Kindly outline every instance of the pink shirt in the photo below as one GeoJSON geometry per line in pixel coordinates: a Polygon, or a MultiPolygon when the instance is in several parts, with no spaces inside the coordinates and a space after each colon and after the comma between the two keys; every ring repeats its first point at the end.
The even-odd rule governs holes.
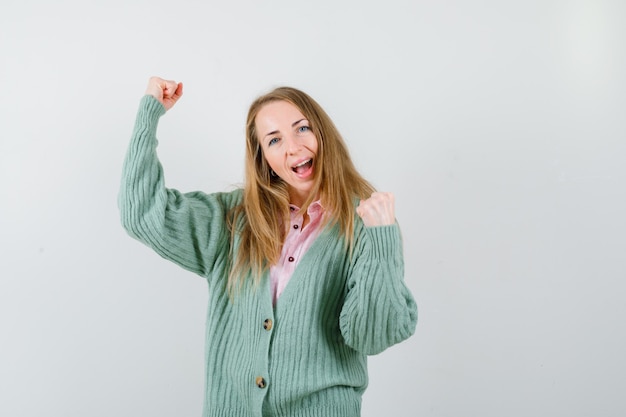
{"type": "Polygon", "coordinates": [[[271,291],[274,305],[282,293],[300,260],[320,232],[320,225],[324,213],[324,209],[319,200],[310,204],[307,210],[309,220],[305,227],[302,227],[303,221],[303,215],[298,213],[299,208],[293,205],[289,206],[291,211],[289,232],[285,239],[278,263],[270,268],[271,291]]]}

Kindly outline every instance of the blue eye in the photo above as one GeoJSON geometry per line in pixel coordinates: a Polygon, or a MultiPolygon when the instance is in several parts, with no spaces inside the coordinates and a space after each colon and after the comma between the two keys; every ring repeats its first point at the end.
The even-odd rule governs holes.
{"type": "Polygon", "coordinates": [[[278,142],[279,139],[277,138],[273,138],[269,140],[268,145],[269,146],[270,146],[278,142]]]}
{"type": "Polygon", "coordinates": [[[301,133],[304,133],[310,130],[309,126],[302,126],[297,130],[301,133]]]}

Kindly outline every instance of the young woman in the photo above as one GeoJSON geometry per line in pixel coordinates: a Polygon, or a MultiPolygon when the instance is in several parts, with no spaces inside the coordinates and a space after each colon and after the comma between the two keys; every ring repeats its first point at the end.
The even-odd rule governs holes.
{"type": "Polygon", "coordinates": [[[418,309],[404,281],[402,242],[394,214],[394,197],[389,193],[379,193],[355,170],[343,140],[327,114],[312,98],[297,89],[281,87],[257,99],[250,107],[247,122],[245,181],[243,189],[207,194],[200,192],[182,193],[165,187],[163,172],[156,153],[158,120],[182,97],[183,84],[152,77],[142,100],[125,162],[119,200],[122,222],[129,234],[154,249],[159,255],[208,280],[209,297],[206,330],[206,387],[203,413],[204,417],[282,416],[359,417],[362,396],[367,384],[367,355],[378,353],[414,334],[418,309]]]}

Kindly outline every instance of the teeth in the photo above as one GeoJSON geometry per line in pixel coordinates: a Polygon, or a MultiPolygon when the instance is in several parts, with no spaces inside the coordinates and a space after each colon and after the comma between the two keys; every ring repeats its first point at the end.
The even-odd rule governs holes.
{"type": "Polygon", "coordinates": [[[293,167],[296,168],[297,168],[305,165],[309,163],[311,161],[310,159],[305,161],[304,161],[301,163],[293,167]]]}

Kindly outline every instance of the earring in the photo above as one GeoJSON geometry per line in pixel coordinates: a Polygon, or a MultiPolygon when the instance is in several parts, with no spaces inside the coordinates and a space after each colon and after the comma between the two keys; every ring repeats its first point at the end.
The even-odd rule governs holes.
{"type": "Polygon", "coordinates": [[[273,177],[277,177],[277,175],[273,169],[270,169],[270,175],[273,177]]]}

